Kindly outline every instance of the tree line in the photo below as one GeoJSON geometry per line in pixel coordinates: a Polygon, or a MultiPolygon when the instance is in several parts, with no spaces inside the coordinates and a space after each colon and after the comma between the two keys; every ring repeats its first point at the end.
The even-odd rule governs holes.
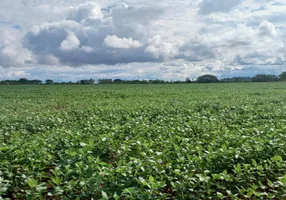
{"type": "Polygon", "coordinates": [[[21,78],[18,80],[4,80],[0,81],[0,85],[36,85],[43,84],[50,85],[55,84],[53,85],[64,84],[166,84],[189,83],[226,83],[249,82],[271,82],[286,81],[286,72],[282,72],[279,76],[266,74],[258,74],[252,77],[240,77],[222,78],[220,79],[213,75],[206,74],[199,77],[195,80],[188,78],[184,81],[168,81],[156,79],[157,80],[133,80],[111,79],[97,79],[99,80],[91,79],[85,79],[75,82],[70,81],[68,82],[58,82],[51,80],[53,79],[48,79],[44,81],[36,79],[34,80],[29,80],[25,78],[21,78]]]}

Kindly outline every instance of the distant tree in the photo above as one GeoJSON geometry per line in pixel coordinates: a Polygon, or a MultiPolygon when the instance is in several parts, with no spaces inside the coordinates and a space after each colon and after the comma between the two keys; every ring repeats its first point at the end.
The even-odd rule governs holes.
{"type": "Polygon", "coordinates": [[[43,82],[41,80],[35,79],[36,80],[31,80],[29,81],[31,85],[32,84],[41,84],[43,82]]]}
{"type": "Polygon", "coordinates": [[[147,80],[143,80],[142,79],[141,84],[148,84],[148,81],[147,80]]]}
{"type": "Polygon", "coordinates": [[[192,83],[193,82],[189,79],[191,78],[186,78],[186,81],[184,82],[188,83],[192,83]]]}
{"type": "Polygon", "coordinates": [[[17,80],[5,80],[1,81],[1,84],[8,85],[18,85],[19,83],[19,81],[17,80]]]}
{"type": "Polygon", "coordinates": [[[114,79],[113,83],[122,83],[124,82],[120,79],[114,79]]]}
{"type": "Polygon", "coordinates": [[[197,78],[197,83],[218,83],[219,81],[219,80],[216,76],[212,75],[204,75],[197,78]]]}
{"type": "Polygon", "coordinates": [[[20,78],[18,82],[21,84],[29,84],[30,83],[28,79],[24,78],[20,78]]]}
{"type": "Polygon", "coordinates": [[[112,84],[113,80],[112,82],[112,79],[99,79],[98,82],[100,84],[112,84]]]}
{"type": "Polygon", "coordinates": [[[273,75],[261,74],[259,74],[257,75],[252,78],[252,82],[272,82],[277,81],[279,80],[277,76],[273,75]]]}
{"type": "MultiPolygon", "coordinates": [[[[186,83],[186,81],[176,80],[177,81],[173,81],[172,83],[177,84],[181,84],[186,83]]],[[[167,83],[166,81],[165,83],[167,83]]]]}
{"type": "Polygon", "coordinates": [[[282,81],[286,81],[286,72],[282,72],[279,76],[279,80],[282,81]]]}
{"type": "Polygon", "coordinates": [[[155,79],[157,80],[149,80],[149,82],[147,83],[154,84],[163,84],[167,83],[163,80],[155,79]]]}
{"type": "Polygon", "coordinates": [[[224,78],[219,81],[225,83],[226,83],[245,82],[250,82],[252,81],[252,77],[233,77],[231,78],[224,78]]]}
{"type": "Polygon", "coordinates": [[[44,82],[48,85],[50,85],[54,83],[54,81],[50,79],[48,79],[44,82]]]}
{"type": "Polygon", "coordinates": [[[95,80],[93,79],[90,79],[86,80],[82,80],[81,79],[80,84],[94,84],[95,82],[95,80]]]}

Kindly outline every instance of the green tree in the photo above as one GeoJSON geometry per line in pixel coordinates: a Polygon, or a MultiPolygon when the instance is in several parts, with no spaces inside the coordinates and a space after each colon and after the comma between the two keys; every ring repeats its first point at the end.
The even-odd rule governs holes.
{"type": "Polygon", "coordinates": [[[54,83],[54,81],[50,79],[48,79],[44,82],[48,85],[50,85],[54,83]]]}
{"type": "Polygon", "coordinates": [[[260,74],[257,75],[252,78],[252,82],[271,82],[278,81],[278,77],[274,75],[260,74]]]}
{"type": "Polygon", "coordinates": [[[212,75],[204,75],[197,78],[197,83],[218,83],[219,81],[219,80],[216,76],[212,75]]]}
{"type": "Polygon", "coordinates": [[[112,84],[113,83],[112,79],[99,79],[98,82],[100,84],[112,84]]]}
{"type": "Polygon", "coordinates": [[[184,82],[188,83],[192,83],[193,82],[189,79],[191,78],[186,78],[186,81],[184,82]]]}
{"type": "Polygon", "coordinates": [[[282,81],[286,81],[286,72],[282,72],[279,76],[279,80],[282,81]]]}
{"type": "Polygon", "coordinates": [[[94,84],[95,82],[95,80],[93,79],[90,79],[86,80],[82,80],[81,79],[80,84],[94,84]]]}
{"type": "Polygon", "coordinates": [[[24,78],[20,78],[18,82],[21,84],[29,84],[30,83],[28,79],[24,78]]]}

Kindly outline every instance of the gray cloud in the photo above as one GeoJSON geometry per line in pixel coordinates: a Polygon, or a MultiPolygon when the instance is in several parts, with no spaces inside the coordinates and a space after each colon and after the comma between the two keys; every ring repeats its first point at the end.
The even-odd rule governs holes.
{"type": "Polygon", "coordinates": [[[158,9],[139,7],[131,7],[126,4],[121,4],[103,12],[96,3],[81,4],[77,8],[72,7],[66,20],[41,25],[26,34],[23,45],[43,61],[42,55],[46,55],[51,56],[59,60],[63,64],[73,65],[98,64],[104,64],[111,65],[120,63],[141,62],[158,62],[162,59],[158,57],[146,52],[148,38],[141,33],[148,35],[147,27],[158,14],[158,9]],[[146,15],[153,12],[157,12],[146,19],[142,17],[141,14],[146,15]]]}
{"type": "Polygon", "coordinates": [[[26,0],[14,2],[7,0],[1,0],[0,5],[1,20],[0,25],[0,66],[7,68],[7,75],[15,75],[21,71],[34,75],[38,72],[43,76],[50,74],[57,75],[51,71],[43,73],[40,68],[63,68],[62,77],[70,77],[79,73],[84,75],[88,65],[90,73],[106,73],[106,77],[147,77],[172,79],[172,77],[182,79],[190,74],[199,75],[205,73],[215,73],[222,75],[241,70],[245,73],[254,70],[278,69],[285,70],[286,54],[285,44],[286,28],[283,18],[285,16],[286,4],[283,0],[263,0],[259,1],[247,0],[192,0],[170,0],[155,2],[151,0],[126,0],[124,4],[118,0],[103,1],[75,0],[26,0]],[[26,67],[32,70],[28,71],[19,69],[26,67]],[[8,68],[13,68],[11,74],[8,68]],[[90,68],[94,68],[93,72],[90,68]]]}
{"type": "Polygon", "coordinates": [[[196,40],[195,39],[187,41],[187,43],[180,47],[179,52],[181,53],[176,57],[190,61],[197,62],[216,58],[217,57],[216,53],[217,54],[216,50],[211,46],[207,44],[205,44],[199,40],[196,40]]]}
{"type": "Polygon", "coordinates": [[[244,56],[239,56],[239,55],[234,59],[234,63],[236,63],[240,65],[271,65],[284,65],[286,60],[285,56],[281,54],[277,54],[275,55],[271,53],[264,51],[266,52],[255,52],[248,54],[244,56]]]}

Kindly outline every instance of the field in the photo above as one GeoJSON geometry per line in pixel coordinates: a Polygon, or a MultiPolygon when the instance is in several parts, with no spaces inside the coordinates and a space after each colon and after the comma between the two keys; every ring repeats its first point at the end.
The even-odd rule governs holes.
{"type": "Polygon", "coordinates": [[[207,199],[286,199],[286,83],[243,83],[239,84],[189,84],[155,85],[74,85],[0,86],[0,199],[207,199]]]}

